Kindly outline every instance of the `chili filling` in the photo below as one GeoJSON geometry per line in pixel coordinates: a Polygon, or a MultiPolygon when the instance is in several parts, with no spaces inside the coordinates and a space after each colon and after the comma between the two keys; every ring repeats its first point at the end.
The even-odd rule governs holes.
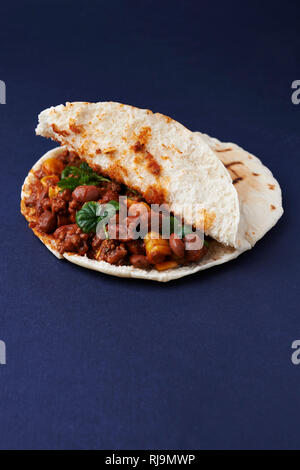
{"type": "Polygon", "coordinates": [[[207,253],[208,244],[199,233],[195,232],[189,227],[180,224],[180,230],[177,229],[178,219],[167,212],[156,212],[158,223],[154,232],[152,225],[154,211],[138,192],[103,176],[92,169],[73,152],[65,152],[63,155],[44,161],[40,169],[34,172],[35,180],[28,185],[29,196],[25,199],[25,205],[31,216],[30,226],[42,234],[54,239],[59,253],[69,252],[87,256],[91,259],[102,260],[115,265],[130,265],[142,269],[154,268],[162,270],[197,262],[207,253]],[[161,237],[163,223],[169,224],[170,234],[168,239],[161,237]],[[140,229],[138,238],[134,231],[138,228],[140,229]],[[122,211],[124,203],[127,211],[122,211]],[[140,230],[145,226],[146,231],[140,230]]]}

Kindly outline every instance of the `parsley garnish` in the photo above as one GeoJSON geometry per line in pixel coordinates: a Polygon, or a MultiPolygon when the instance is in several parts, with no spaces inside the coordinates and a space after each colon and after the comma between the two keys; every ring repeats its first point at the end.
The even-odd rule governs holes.
{"type": "Polygon", "coordinates": [[[79,167],[72,166],[68,166],[62,171],[61,176],[61,180],[56,184],[62,189],[69,189],[73,191],[77,186],[86,185],[98,185],[100,182],[105,181],[109,182],[110,180],[98,174],[85,162],[82,162],[79,167]]]}
{"type": "Polygon", "coordinates": [[[113,200],[105,204],[101,204],[97,202],[93,201],[88,202],[84,204],[82,208],[76,214],[76,223],[81,229],[84,233],[89,233],[91,232],[96,233],[97,225],[98,227],[99,222],[105,233],[107,239],[108,235],[106,225],[110,219],[114,216],[119,209],[119,203],[113,200]]]}

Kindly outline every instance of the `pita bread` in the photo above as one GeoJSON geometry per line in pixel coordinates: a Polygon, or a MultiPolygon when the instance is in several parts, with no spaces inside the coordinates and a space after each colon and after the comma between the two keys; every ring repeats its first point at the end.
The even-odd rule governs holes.
{"type": "MultiPolygon", "coordinates": [[[[231,247],[227,247],[215,241],[210,242],[209,251],[205,257],[195,264],[159,272],[154,269],[148,271],[135,268],[131,266],[124,266],[118,267],[102,261],[91,260],[85,256],[66,254],[60,255],[56,249],[54,240],[50,235],[45,236],[34,229],[35,233],[53,254],[59,258],[64,258],[73,263],[86,268],[120,277],[137,278],[165,282],[183,277],[229,261],[237,257],[244,251],[251,248],[278,220],[283,213],[280,186],[273,176],[269,169],[264,166],[260,160],[236,145],[231,143],[223,143],[202,133],[201,135],[218,157],[226,166],[234,161],[235,165],[229,165],[228,168],[233,180],[242,177],[243,179],[236,182],[235,186],[240,199],[241,217],[239,228],[240,236],[245,235],[249,241],[248,246],[244,245],[243,249],[238,250],[231,247]]],[[[30,171],[22,186],[22,212],[30,222],[30,216],[25,209],[24,199],[28,192],[28,185],[35,176],[30,171]]],[[[34,165],[33,170],[38,170],[41,166],[42,162],[48,158],[57,156],[66,149],[59,147],[48,152],[34,165]]]]}
{"type": "Polygon", "coordinates": [[[239,236],[246,239],[252,247],[269,230],[274,226],[283,213],[281,190],[279,184],[270,171],[258,158],[243,149],[234,143],[223,143],[216,139],[204,134],[197,132],[207,143],[228,170],[234,183],[238,194],[240,205],[240,215],[239,236]]]}
{"type": "Polygon", "coordinates": [[[36,134],[49,137],[75,152],[91,166],[112,178],[140,192],[149,203],[167,203],[171,212],[184,218],[186,224],[194,225],[219,242],[240,249],[248,246],[248,242],[237,236],[240,217],[238,196],[229,174],[201,135],[192,132],[171,118],[146,110],[113,102],[62,104],[45,110],[40,114],[36,134]]]}

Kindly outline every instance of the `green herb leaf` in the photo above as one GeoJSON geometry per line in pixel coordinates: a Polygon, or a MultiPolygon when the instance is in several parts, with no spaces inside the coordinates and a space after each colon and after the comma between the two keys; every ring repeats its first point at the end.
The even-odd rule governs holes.
{"type": "Polygon", "coordinates": [[[99,203],[92,201],[84,204],[81,210],[77,211],[76,216],[76,223],[81,229],[84,233],[96,232],[96,228],[99,220],[99,216],[97,214],[99,203]]]}
{"type": "Polygon", "coordinates": [[[108,222],[111,218],[115,216],[116,212],[119,211],[119,203],[113,200],[112,200],[107,203],[103,205],[99,204],[98,210],[97,214],[99,215],[99,219],[98,223],[101,222],[103,226],[108,223],[108,222]]]}
{"type": "Polygon", "coordinates": [[[90,168],[88,164],[86,162],[82,162],[80,165],[80,169],[81,169],[87,172],[93,172],[92,168],[90,168]]]}
{"type": "Polygon", "coordinates": [[[110,180],[98,174],[85,162],[82,162],[79,167],[72,166],[68,166],[63,170],[61,176],[61,180],[58,182],[58,186],[63,189],[69,189],[73,191],[77,186],[84,185],[98,185],[100,182],[105,181],[109,182],[110,180]]]}
{"type": "Polygon", "coordinates": [[[78,185],[78,178],[70,177],[65,179],[60,180],[57,184],[62,190],[67,189],[69,189],[73,191],[78,185]]]}
{"type": "Polygon", "coordinates": [[[108,222],[116,213],[119,209],[119,203],[115,201],[111,201],[103,205],[95,201],[91,201],[84,204],[82,208],[76,214],[76,223],[81,229],[84,233],[89,233],[93,232],[96,233],[97,225],[102,222],[103,227],[107,238],[108,234],[105,226],[108,222]]]}
{"type": "Polygon", "coordinates": [[[72,166],[68,166],[62,171],[61,176],[61,178],[64,179],[70,176],[71,175],[75,176],[80,177],[81,173],[81,171],[78,167],[72,166]]]}

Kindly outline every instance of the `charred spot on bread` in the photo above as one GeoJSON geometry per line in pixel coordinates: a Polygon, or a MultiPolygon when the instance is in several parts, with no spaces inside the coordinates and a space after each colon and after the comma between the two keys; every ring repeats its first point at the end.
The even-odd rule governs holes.
{"type": "Polygon", "coordinates": [[[224,165],[227,169],[233,166],[234,165],[243,165],[243,162],[239,161],[234,161],[229,163],[228,163],[224,165]]]}
{"type": "Polygon", "coordinates": [[[165,190],[162,188],[157,186],[157,187],[150,185],[147,189],[143,194],[144,199],[150,204],[162,204],[166,201],[165,190]]]}
{"type": "Polygon", "coordinates": [[[216,152],[223,152],[232,151],[232,148],[227,148],[223,149],[216,149],[216,152]]]}
{"type": "Polygon", "coordinates": [[[69,120],[69,126],[70,130],[76,134],[80,134],[84,132],[84,127],[80,125],[76,124],[76,120],[71,118],[69,120]]]}
{"type": "Polygon", "coordinates": [[[138,141],[130,148],[136,153],[138,153],[144,151],[144,144],[139,141],[138,141]]]}
{"type": "Polygon", "coordinates": [[[135,144],[131,146],[131,149],[136,153],[143,152],[145,151],[145,147],[148,141],[151,136],[151,128],[148,126],[146,126],[141,128],[139,133],[136,137],[136,141],[135,144]]]}
{"type": "Polygon", "coordinates": [[[61,130],[57,127],[55,123],[51,124],[51,126],[53,130],[56,134],[58,134],[62,136],[68,136],[69,134],[69,132],[65,130],[61,130]]]}
{"type": "Polygon", "coordinates": [[[238,182],[243,180],[243,177],[238,177],[234,179],[233,182],[234,185],[238,183],[238,182]]]}
{"type": "Polygon", "coordinates": [[[160,175],[161,171],[161,167],[150,152],[147,152],[145,156],[145,159],[147,162],[146,166],[150,173],[151,173],[156,176],[160,175]]]}
{"type": "Polygon", "coordinates": [[[124,177],[126,177],[128,176],[128,172],[126,168],[125,167],[121,165],[121,164],[119,160],[114,163],[115,164],[110,165],[106,171],[110,178],[119,182],[122,183],[124,182],[124,177]]]}

